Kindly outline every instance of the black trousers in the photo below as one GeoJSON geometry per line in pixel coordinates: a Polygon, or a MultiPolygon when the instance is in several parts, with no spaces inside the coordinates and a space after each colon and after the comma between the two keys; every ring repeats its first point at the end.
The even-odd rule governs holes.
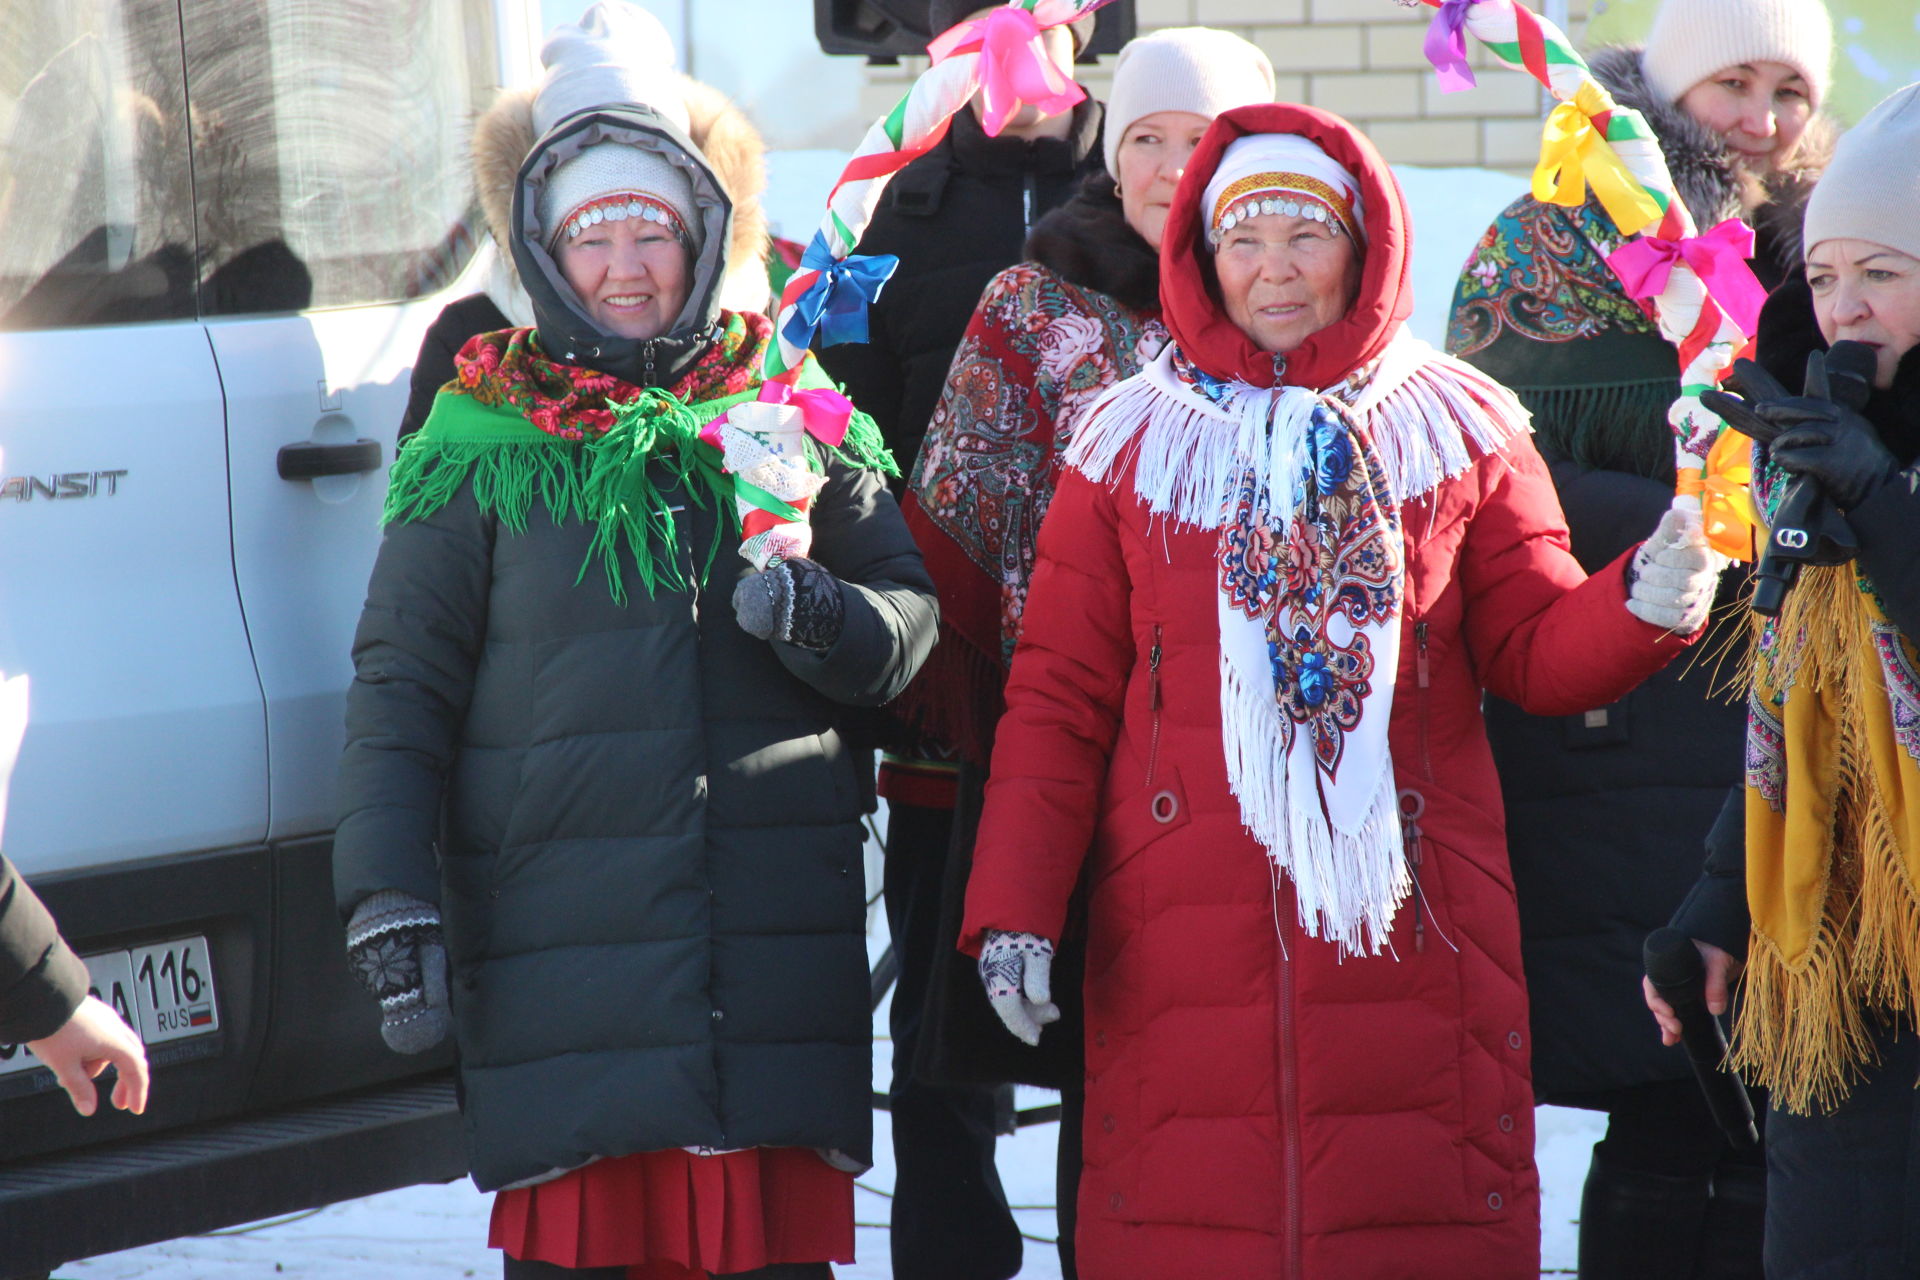
{"type": "MultiPolygon", "coordinates": [[[[1606,1135],[1600,1144],[1609,1163],[1619,1168],[1670,1175],[1711,1175],[1728,1159],[1741,1159],[1721,1133],[1696,1082],[1689,1078],[1633,1086],[1583,1097],[1578,1105],[1607,1110],[1609,1121],[1606,1135]]],[[[1762,1158],[1757,1152],[1746,1158],[1756,1163],[1762,1158]]]]}
{"type": "Polygon", "coordinates": [[[900,970],[889,1013],[893,1045],[893,1080],[889,1095],[896,1175],[890,1232],[893,1274],[914,1280],[1009,1280],[1021,1269],[1022,1243],[994,1162],[999,1092],[991,1086],[937,1087],[915,1080],[911,1071],[937,950],[955,943],[941,934],[940,905],[953,819],[951,811],[891,803],[883,890],[890,931],[900,970]]]}
{"type": "Polygon", "coordinates": [[[1886,1030],[1877,1038],[1881,1058],[1834,1113],[1803,1116],[1771,1110],[1766,1134],[1768,1188],[1765,1254],[1767,1280],[1913,1280],[1920,1275],[1920,1091],[1920,1038],[1911,1030],[1886,1030]]]}

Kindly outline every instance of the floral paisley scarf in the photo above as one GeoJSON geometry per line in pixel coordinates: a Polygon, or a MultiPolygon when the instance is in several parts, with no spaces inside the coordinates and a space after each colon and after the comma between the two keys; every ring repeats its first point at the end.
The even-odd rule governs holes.
{"type": "Polygon", "coordinates": [[[1526,415],[1505,389],[1400,330],[1376,364],[1319,393],[1298,387],[1267,389],[1211,377],[1170,346],[1139,374],[1113,388],[1075,438],[1066,461],[1096,481],[1111,481],[1134,459],[1133,491],[1150,512],[1221,534],[1216,559],[1220,631],[1222,740],[1228,775],[1244,825],[1294,883],[1302,927],[1358,955],[1383,950],[1395,911],[1409,890],[1388,734],[1398,661],[1405,564],[1399,508],[1527,430],[1526,415]]]}
{"type": "MultiPolygon", "coordinates": [[[[625,603],[625,562],[635,565],[646,593],[687,587],[676,553],[678,535],[669,494],[716,510],[715,537],[699,575],[703,581],[726,531],[739,529],[732,476],[723,469],[720,450],[700,434],[710,421],[758,394],[762,357],[773,332],[771,322],[759,314],[723,312],[713,344],[672,389],[635,387],[602,372],[550,359],[531,328],[476,335],[455,356],[456,376],[440,390],[425,424],[403,445],[390,474],[384,522],[411,521],[431,516],[469,482],[480,507],[514,534],[524,533],[536,500],[557,523],[575,517],[595,526],[582,576],[598,561],[614,600],[625,603]]],[[[855,412],[842,445],[827,451],[848,464],[898,473],[870,417],[855,412]]],[[[810,357],[797,384],[802,389],[832,385],[810,357]]]]}
{"type": "MultiPolygon", "coordinates": [[[[1745,808],[1747,884],[1753,929],[1730,1064],[1770,1090],[1777,1105],[1799,1114],[1831,1109],[1845,1098],[1861,1067],[1872,1062],[1879,1019],[1889,1015],[1920,1017],[1920,709],[1920,665],[1914,645],[1887,616],[1872,583],[1852,565],[1804,567],[1778,618],[1758,618],[1748,661],[1749,717],[1745,808]]],[[[1761,467],[1756,488],[1770,518],[1785,488],[1775,467],[1761,467]]]]}

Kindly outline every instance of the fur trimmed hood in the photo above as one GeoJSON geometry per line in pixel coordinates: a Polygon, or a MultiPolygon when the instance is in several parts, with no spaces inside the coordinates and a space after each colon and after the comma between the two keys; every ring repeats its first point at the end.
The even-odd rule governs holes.
{"type": "Polygon", "coordinates": [[[1617,102],[1640,112],[1654,131],[1679,194],[1702,232],[1729,217],[1743,216],[1757,234],[1756,256],[1767,260],[1782,276],[1799,268],[1802,255],[1802,230],[1806,203],[1832,155],[1840,130],[1830,117],[1815,111],[1799,144],[1794,166],[1757,179],[1739,172],[1731,162],[1724,142],[1675,104],[1664,102],[1645,79],[1640,46],[1608,46],[1591,55],[1588,66],[1617,102]]]}
{"type": "MultiPolygon", "coordinates": [[[[702,152],[733,203],[733,221],[720,304],[727,310],[764,312],[771,297],[764,259],[769,241],[765,214],[760,199],[765,187],[764,144],[757,130],[721,91],[683,76],[682,88],[689,113],[691,139],[702,152]]],[[[476,122],[471,145],[475,186],[490,236],[498,250],[495,270],[486,290],[501,310],[518,324],[531,312],[509,252],[512,199],[519,171],[536,142],[531,111],[538,86],[504,91],[476,122]]]]}

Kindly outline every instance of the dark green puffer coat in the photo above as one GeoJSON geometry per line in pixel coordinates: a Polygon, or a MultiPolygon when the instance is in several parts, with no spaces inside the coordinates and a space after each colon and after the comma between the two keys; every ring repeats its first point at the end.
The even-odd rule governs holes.
{"type": "MultiPolygon", "coordinates": [[[[734,584],[751,570],[727,534],[704,588],[648,595],[629,563],[626,605],[615,604],[597,566],[575,585],[592,530],[536,511],[518,536],[481,511],[469,486],[431,517],[388,526],[356,641],[334,874],[343,914],[372,892],[394,888],[440,906],[446,927],[465,1116],[476,1183],[488,1190],[602,1157],[681,1146],[834,1148],[865,1164],[871,1148],[870,1071],[859,794],[852,760],[834,730],[834,703],[877,704],[897,694],[924,659],[935,633],[934,591],[881,476],[834,464],[814,512],[814,557],[841,578],[847,625],[825,655],[759,640],[740,630],[730,605],[734,584]]],[[[691,503],[679,515],[679,566],[694,581],[714,532],[712,511],[691,503]]]]}

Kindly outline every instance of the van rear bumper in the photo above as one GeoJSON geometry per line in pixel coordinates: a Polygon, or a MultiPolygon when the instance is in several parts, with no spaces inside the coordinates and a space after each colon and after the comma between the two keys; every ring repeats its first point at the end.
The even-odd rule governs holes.
{"type": "Polygon", "coordinates": [[[236,1119],[193,1126],[0,1166],[0,1241],[7,1242],[0,1277],[41,1275],[66,1262],[310,1208],[417,1183],[450,1181],[467,1173],[466,1155],[450,1072],[236,1119]]]}

